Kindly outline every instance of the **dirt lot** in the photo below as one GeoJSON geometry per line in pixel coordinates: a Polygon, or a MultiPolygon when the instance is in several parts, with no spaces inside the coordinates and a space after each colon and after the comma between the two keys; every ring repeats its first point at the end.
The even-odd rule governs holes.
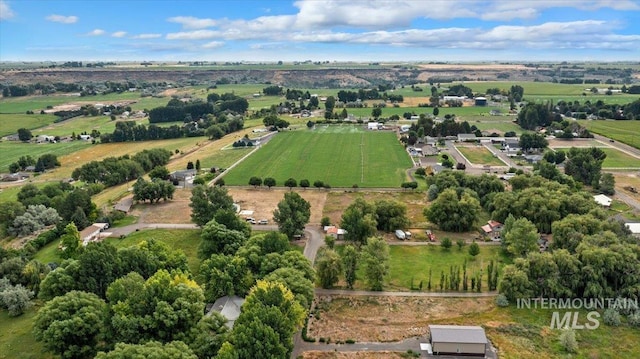
{"type": "Polygon", "coordinates": [[[134,205],[131,214],[139,218],[139,223],[174,223],[178,224],[191,222],[190,213],[191,215],[191,209],[189,206],[191,195],[191,189],[176,189],[173,200],[165,202],[161,202],[154,204],[147,203],[134,205]]]}
{"type": "Polygon", "coordinates": [[[620,191],[632,197],[636,200],[640,202],[640,173],[614,173],[616,187],[616,191],[620,191]],[[631,187],[635,188],[636,192],[635,194],[624,187],[631,187]]]}
{"type": "Polygon", "coordinates": [[[308,333],[310,337],[321,338],[331,338],[332,341],[353,339],[357,342],[390,342],[427,334],[427,325],[436,323],[446,324],[448,320],[454,320],[462,317],[471,318],[477,313],[485,312],[493,307],[493,298],[439,298],[417,297],[353,297],[345,296],[339,297],[321,296],[316,298],[317,307],[319,311],[319,319],[313,318],[309,321],[308,333]]]}
{"type": "MultiPolygon", "coordinates": [[[[273,215],[273,210],[277,208],[277,203],[281,201],[288,190],[282,189],[249,189],[229,188],[229,193],[240,206],[242,210],[250,210],[254,211],[253,217],[257,219],[268,219],[271,223],[273,215]]],[[[322,213],[327,197],[327,191],[307,190],[298,190],[297,192],[306,200],[310,202],[311,206],[311,211],[310,224],[319,224],[322,217],[322,213]]]]}
{"type": "Polygon", "coordinates": [[[311,351],[303,353],[302,358],[305,359],[399,359],[406,357],[398,353],[388,352],[330,352],[314,351],[311,351]]]}

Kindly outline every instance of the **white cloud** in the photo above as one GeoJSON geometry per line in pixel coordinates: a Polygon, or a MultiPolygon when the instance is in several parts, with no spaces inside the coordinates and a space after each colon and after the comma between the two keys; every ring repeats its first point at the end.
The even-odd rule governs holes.
{"type": "Polygon", "coordinates": [[[218,31],[208,30],[194,30],[196,31],[184,32],[170,33],[165,36],[169,40],[197,40],[210,39],[219,36],[220,33],[218,31]]]}
{"type": "Polygon", "coordinates": [[[119,31],[112,33],[111,36],[117,38],[122,38],[126,36],[127,32],[123,31],[119,31]]]}
{"type": "Polygon", "coordinates": [[[2,0],[0,0],[0,21],[6,20],[14,17],[16,15],[15,14],[10,7],[8,3],[2,0]]]}
{"type": "Polygon", "coordinates": [[[163,35],[155,33],[147,33],[145,34],[140,34],[132,36],[133,39],[150,39],[159,38],[163,35]]]}
{"type": "Polygon", "coordinates": [[[201,29],[205,28],[217,26],[218,21],[211,19],[204,19],[188,16],[177,16],[175,17],[170,17],[167,21],[181,24],[184,29],[201,29]]]}
{"type": "Polygon", "coordinates": [[[100,36],[105,34],[105,31],[101,29],[95,29],[85,34],[88,36],[100,36]]]}
{"type": "Polygon", "coordinates": [[[65,24],[72,24],[77,22],[79,17],[75,16],[68,16],[53,14],[52,14],[48,16],[47,15],[46,20],[53,22],[55,22],[65,24]]]}
{"type": "Polygon", "coordinates": [[[202,48],[207,49],[212,49],[219,48],[223,46],[224,46],[224,42],[217,41],[213,41],[202,45],[202,48]]]}

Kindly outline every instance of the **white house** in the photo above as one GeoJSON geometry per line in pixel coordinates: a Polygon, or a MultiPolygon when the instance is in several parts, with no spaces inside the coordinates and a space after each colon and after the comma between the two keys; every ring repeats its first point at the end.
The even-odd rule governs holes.
{"type": "Polygon", "coordinates": [[[51,142],[51,143],[55,142],[55,138],[54,136],[44,135],[38,135],[36,138],[36,142],[38,143],[42,143],[51,142]]]}
{"type": "Polygon", "coordinates": [[[93,138],[90,135],[82,134],[80,135],[79,135],[81,140],[89,141],[93,138]]]}
{"type": "Polygon", "coordinates": [[[610,207],[612,200],[612,199],[602,194],[597,195],[593,196],[594,200],[600,205],[604,207],[610,207]]]}
{"type": "Polygon", "coordinates": [[[625,223],[625,225],[631,232],[635,237],[640,237],[640,223],[625,223]]]}

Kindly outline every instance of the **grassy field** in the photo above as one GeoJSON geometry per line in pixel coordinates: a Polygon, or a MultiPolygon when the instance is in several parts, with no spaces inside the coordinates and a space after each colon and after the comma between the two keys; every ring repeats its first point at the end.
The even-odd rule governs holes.
{"type": "Polygon", "coordinates": [[[523,130],[520,126],[512,122],[511,123],[512,117],[502,117],[503,121],[488,121],[482,120],[469,122],[471,126],[475,126],[482,131],[497,132],[503,135],[507,132],[512,131],[519,135],[526,132],[532,132],[528,130],[523,130]]]}
{"type": "Polygon", "coordinates": [[[34,317],[41,306],[41,302],[37,301],[35,306],[27,310],[23,315],[16,317],[9,317],[6,309],[0,309],[0,347],[0,359],[12,359],[16,358],[33,359],[51,359],[55,358],[53,355],[43,352],[44,349],[41,343],[36,341],[32,333],[34,317]]]}
{"type": "MultiPolygon", "coordinates": [[[[607,155],[602,165],[603,168],[640,168],[640,159],[631,156],[625,153],[613,148],[607,148],[601,147],[600,149],[604,151],[607,155]]],[[[553,148],[556,150],[562,150],[568,152],[570,148],[553,148]]]]}
{"type": "Polygon", "coordinates": [[[414,246],[390,246],[390,270],[385,285],[385,289],[402,291],[410,289],[412,277],[415,288],[419,286],[420,281],[423,281],[423,290],[426,291],[430,268],[432,272],[432,292],[439,288],[441,270],[448,276],[449,266],[455,265],[461,268],[466,258],[467,262],[467,273],[471,274],[478,271],[483,270],[483,290],[487,291],[486,280],[486,268],[491,259],[500,266],[508,261],[501,253],[500,246],[480,246],[480,254],[474,259],[468,253],[468,244],[460,251],[454,242],[453,247],[446,251],[440,245],[414,246]]]}
{"type": "Polygon", "coordinates": [[[350,187],[355,184],[361,187],[398,187],[405,179],[405,170],[411,166],[409,157],[397,140],[395,134],[387,132],[366,132],[355,126],[321,126],[312,131],[286,132],[277,135],[254,154],[228,173],[224,181],[229,185],[247,185],[250,177],[274,177],[280,187],[287,178],[292,177],[299,181],[306,178],[312,183],[317,180],[324,181],[334,187],[350,187]]]}
{"type": "Polygon", "coordinates": [[[456,147],[472,164],[484,164],[494,166],[501,166],[506,165],[497,158],[488,150],[484,146],[470,147],[458,146],[456,147]]]}
{"type": "Polygon", "coordinates": [[[584,126],[590,131],[599,134],[640,149],[640,121],[579,121],[580,124],[584,126]]]}
{"type": "Polygon", "coordinates": [[[6,135],[15,134],[19,128],[26,128],[31,130],[52,124],[56,117],[56,116],[47,114],[43,115],[39,114],[28,115],[24,114],[10,114],[0,113],[0,137],[6,135]]]}
{"type": "Polygon", "coordinates": [[[32,156],[35,159],[44,154],[54,154],[59,158],[92,146],[89,142],[83,141],[64,142],[52,144],[47,143],[43,144],[25,143],[14,141],[6,141],[4,142],[0,142],[0,152],[2,155],[0,158],[0,172],[7,172],[10,164],[18,160],[21,156],[28,155],[32,156]]]}

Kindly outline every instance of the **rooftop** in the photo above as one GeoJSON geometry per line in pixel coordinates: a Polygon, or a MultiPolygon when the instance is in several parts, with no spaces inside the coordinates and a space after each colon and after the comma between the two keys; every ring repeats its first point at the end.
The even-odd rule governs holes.
{"type": "Polygon", "coordinates": [[[488,342],[483,328],[478,326],[466,326],[444,325],[429,325],[429,329],[431,334],[431,342],[452,343],[486,344],[488,342]]]}

